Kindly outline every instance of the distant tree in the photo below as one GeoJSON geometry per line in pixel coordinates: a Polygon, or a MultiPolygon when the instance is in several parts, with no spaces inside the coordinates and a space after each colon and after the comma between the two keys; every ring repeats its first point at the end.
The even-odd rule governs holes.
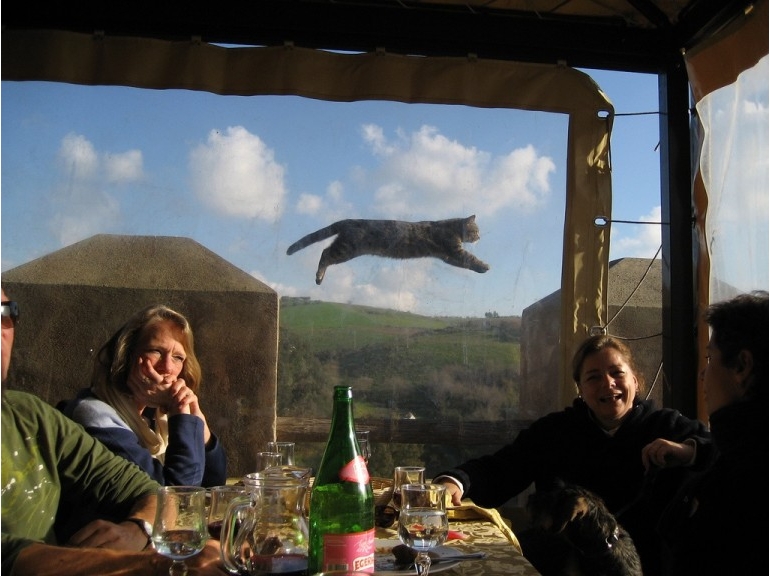
{"type": "Polygon", "coordinates": [[[312,354],[306,342],[297,336],[289,337],[285,331],[281,329],[281,336],[279,345],[277,399],[278,414],[282,416],[327,417],[331,406],[332,393],[334,384],[323,365],[316,356],[312,354]]]}

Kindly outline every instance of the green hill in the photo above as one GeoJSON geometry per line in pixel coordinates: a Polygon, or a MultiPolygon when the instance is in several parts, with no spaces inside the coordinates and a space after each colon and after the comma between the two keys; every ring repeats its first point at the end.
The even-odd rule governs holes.
{"type": "MultiPolygon", "coordinates": [[[[279,392],[284,394],[299,386],[307,391],[329,389],[336,383],[352,385],[368,397],[375,412],[415,411],[411,401],[427,387],[439,394],[457,398],[457,410],[467,411],[470,399],[477,405],[478,391],[485,388],[487,394],[503,388],[518,397],[520,319],[516,317],[473,318],[431,317],[371,307],[323,302],[297,298],[282,298],[280,318],[279,392]],[[399,391],[404,393],[405,405],[398,401],[399,391]]],[[[423,408],[434,416],[440,416],[435,409],[423,408]]],[[[504,402],[501,410],[511,406],[509,402],[504,402]]],[[[294,398],[302,396],[295,389],[294,398]]]]}
{"type": "MultiPolygon", "coordinates": [[[[520,318],[493,315],[483,318],[430,317],[378,308],[283,297],[281,301],[278,379],[278,415],[328,419],[333,386],[339,384],[354,387],[356,419],[388,419],[417,418],[442,421],[491,421],[511,419],[517,417],[519,401],[520,318]]],[[[379,464],[387,470],[394,460],[405,459],[409,450],[417,450],[425,462],[440,457],[435,446],[402,445],[388,448],[387,459],[381,451],[379,464]]],[[[442,456],[450,462],[462,455],[453,453],[442,456]]]]}

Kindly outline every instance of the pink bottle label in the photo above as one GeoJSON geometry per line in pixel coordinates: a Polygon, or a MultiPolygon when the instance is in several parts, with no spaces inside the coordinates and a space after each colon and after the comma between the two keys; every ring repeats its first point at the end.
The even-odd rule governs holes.
{"type": "Polygon", "coordinates": [[[364,459],[360,454],[344,466],[342,468],[339,472],[339,478],[344,481],[366,484],[370,481],[368,470],[364,459]]]}
{"type": "Polygon", "coordinates": [[[344,534],[328,534],[323,536],[323,571],[340,570],[347,570],[367,572],[374,572],[374,543],[375,529],[364,532],[344,534]]]}

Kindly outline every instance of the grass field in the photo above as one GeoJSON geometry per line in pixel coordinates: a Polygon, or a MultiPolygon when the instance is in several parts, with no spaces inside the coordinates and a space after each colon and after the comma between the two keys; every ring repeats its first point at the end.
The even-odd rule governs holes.
{"type": "MultiPolygon", "coordinates": [[[[316,301],[300,298],[281,298],[278,381],[278,415],[302,418],[330,418],[333,385],[348,385],[353,388],[356,419],[388,419],[417,418],[447,422],[502,420],[516,418],[519,403],[520,317],[461,318],[457,317],[429,317],[378,308],[316,301]]],[[[449,447],[415,445],[380,446],[375,471],[392,469],[393,462],[405,463],[410,458],[424,462],[450,462],[463,456],[449,447]]],[[[319,452],[307,458],[320,458],[319,452]]]]}

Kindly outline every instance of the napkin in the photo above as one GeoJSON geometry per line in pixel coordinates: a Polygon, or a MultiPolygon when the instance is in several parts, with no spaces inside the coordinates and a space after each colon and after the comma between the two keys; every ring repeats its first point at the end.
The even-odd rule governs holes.
{"type": "Polygon", "coordinates": [[[510,526],[503,518],[497,509],[491,508],[484,508],[474,504],[470,499],[463,499],[461,506],[452,506],[447,508],[447,515],[450,520],[458,521],[469,520],[488,520],[494,523],[503,533],[510,542],[515,547],[521,552],[521,547],[518,540],[510,526]]]}

